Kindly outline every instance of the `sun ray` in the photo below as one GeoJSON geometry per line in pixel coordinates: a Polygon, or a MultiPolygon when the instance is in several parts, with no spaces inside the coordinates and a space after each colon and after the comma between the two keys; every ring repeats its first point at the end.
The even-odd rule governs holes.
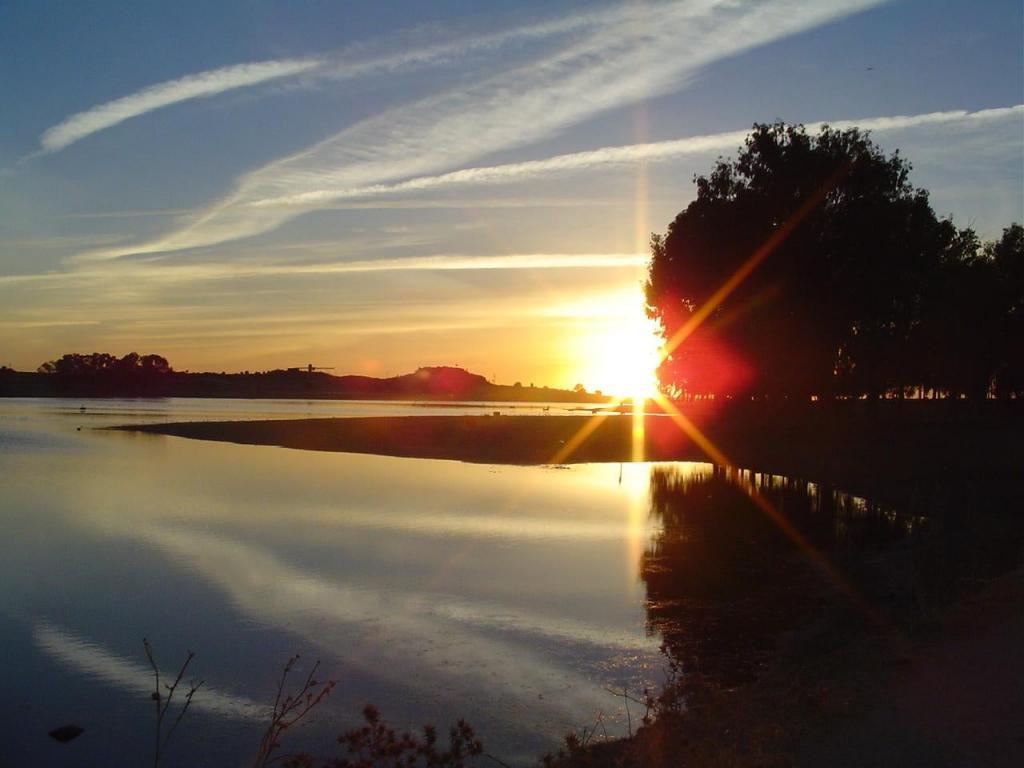
{"type": "Polygon", "coordinates": [[[643,462],[645,458],[645,436],[646,402],[647,398],[642,395],[637,395],[632,398],[631,451],[631,462],[643,462]]]}
{"type": "Polygon", "coordinates": [[[669,355],[706,320],[709,315],[768,257],[825,198],[829,193],[849,171],[849,167],[841,166],[780,226],[766,240],[690,317],[673,335],[665,344],[661,353],[663,359],[669,355]]]}
{"type": "Polygon", "coordinates": [[[655,401],[663,409],[666,414],[714,463],[724,466],[731,466],[731,462],[697,427],[691,420],[684,416],[671,400],[660,394],[655,397],[655,401]]]}
{"type": "Polygon", "coordinates": [[[763,514],[825,575],[826,579],[849,599],[867,619],[876,625],[883,626],[888,624],[884,616],[868,602],[838,570],[827,557],[814,546],[773,504],[760,493],[754,484],[743,480],[735,464],[689,419],[668,399],[659,395],[656,400],[671,420],[716,464],[726,469],[726,477],[745,493],[763,514]]]}
{"type": "MultiPolygon", "coordinates": [[[[606,412],[593,414],[577,432],[572,435],[555,453],[550,460],[549,464],[561,464],[577,450],[610,415],[606,412]]],[[[612,399],[607,403],[606,408],[611,410],[622,404],[626,398],[618,397],[612,399]]]]}

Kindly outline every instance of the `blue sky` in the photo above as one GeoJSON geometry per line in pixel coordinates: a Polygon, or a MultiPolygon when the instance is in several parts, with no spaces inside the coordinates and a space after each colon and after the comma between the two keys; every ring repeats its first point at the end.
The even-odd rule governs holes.
{"type": "Polygon", "coordinates": [[[692,176],[733,151],[754,121],[862,124],[885,150],[900,149],[914,164],[913,182],[930,190],[935,211],[990,238],[1024,215],[1024,21],[1020,2],[684,1],[677,2],[488,4],[480,2],[0,3],[0,94],[5,105],[0,157],[0,362],[29,369],[66,351],[161,352],[178,368],[236,370],[314,363],[384,376],[428,364],[460,364],[499,380],[614,388],[621,384],[622,348],[644,347],[640,291],[646,244],[693,196],[692,176]]]}

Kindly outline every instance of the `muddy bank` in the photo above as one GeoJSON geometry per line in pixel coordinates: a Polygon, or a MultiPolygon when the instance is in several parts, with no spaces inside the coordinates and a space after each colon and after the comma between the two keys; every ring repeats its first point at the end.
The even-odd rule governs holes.
{"type": "MultiPolygon", "coordinates": [[[[756,470],[838,482],[870,490],[876,478],[899,476],[911,482],[973,472],[981,477],[1017,471],[1024,463],[1021,408],[990,409],[977,418],[913,407],[874,418],[863,407],[831,411],[807,409],[799,413],[754,411],[721,412],[699,407],[685,414],[731,463],[756,470]]],[[[199,439],[310,450],[349,452],[487,463],[531,464],[626,461],[709,460],[708,452],[667,416],[649,415],[643,421],[643,440],[635,443],[633,416],[487,416],[426,416],[148,424],[119,429],[199,439]]]]}

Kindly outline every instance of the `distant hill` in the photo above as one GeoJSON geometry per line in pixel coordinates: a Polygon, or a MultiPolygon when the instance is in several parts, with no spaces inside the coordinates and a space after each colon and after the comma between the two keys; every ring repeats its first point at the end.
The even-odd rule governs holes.
{"type": "Polygon", "coordinates": [[[199,373],[111,367],[97,370],[86,367],[51,366],[49,372],[24,372],[0,368],[0,397],[170,397],[403,400],[462,401],[578,402],[601,403],[608,401],[606,396],[556,388],[492,384],[483,376],[455,367],[422,367],[412,373],[386,378],[351,375],[338,376],[298,368],[251,373],[199,373]]]}

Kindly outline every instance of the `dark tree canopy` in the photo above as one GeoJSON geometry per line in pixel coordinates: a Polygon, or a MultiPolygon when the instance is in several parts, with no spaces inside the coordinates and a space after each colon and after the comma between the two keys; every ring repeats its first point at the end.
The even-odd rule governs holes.
{"type": "Polygon", "coordinates": [[[89,354],[69,353],[54,361],[49,361],[39,366],[39,372],[57,375],[68,378],[94,378],[125,379],[150,378],[167,374],[173,371],[166,358],[155,354],[141,356],[133,351],[120,358],[107,353],[93,353],[89,354]]]}
{"type": "Polygon", "coordinates": [[[945,393],[983,395],[1002,380],[1005,390],[1020,391],[1020,370],[1011,376],[1004,347],[1014,321],[1019,335],[1021,285],[1020,226],[1010,227],[999,244],[982,247],[975,234],[936,217],[925,192],[909,183],[910,164],[897,153],[885,155],[864,132],[823,128],[817,136],[808,135],[803,127],[780,124],[756,125],[735,161],[719,159],[710,175],[696,177],[697,198],[670,223],[666,236],[654,235],[646,294],[649,314],[660,322],[667,341],[696,324],[670,352],[658,372],[664,387],[673,394],[787,397],[877,395],[927,389],[945,393]],[[967,339],[969,320],[988,330],[987,342],[980,346],[967,339]],[[716,295],[733,277],[750,271],[726,296],[716,295]],[[698,325],[694,316],[708,306],[712,309],[698,325]],[[961,329],[950,337],[950,324],[961,329]]]}

